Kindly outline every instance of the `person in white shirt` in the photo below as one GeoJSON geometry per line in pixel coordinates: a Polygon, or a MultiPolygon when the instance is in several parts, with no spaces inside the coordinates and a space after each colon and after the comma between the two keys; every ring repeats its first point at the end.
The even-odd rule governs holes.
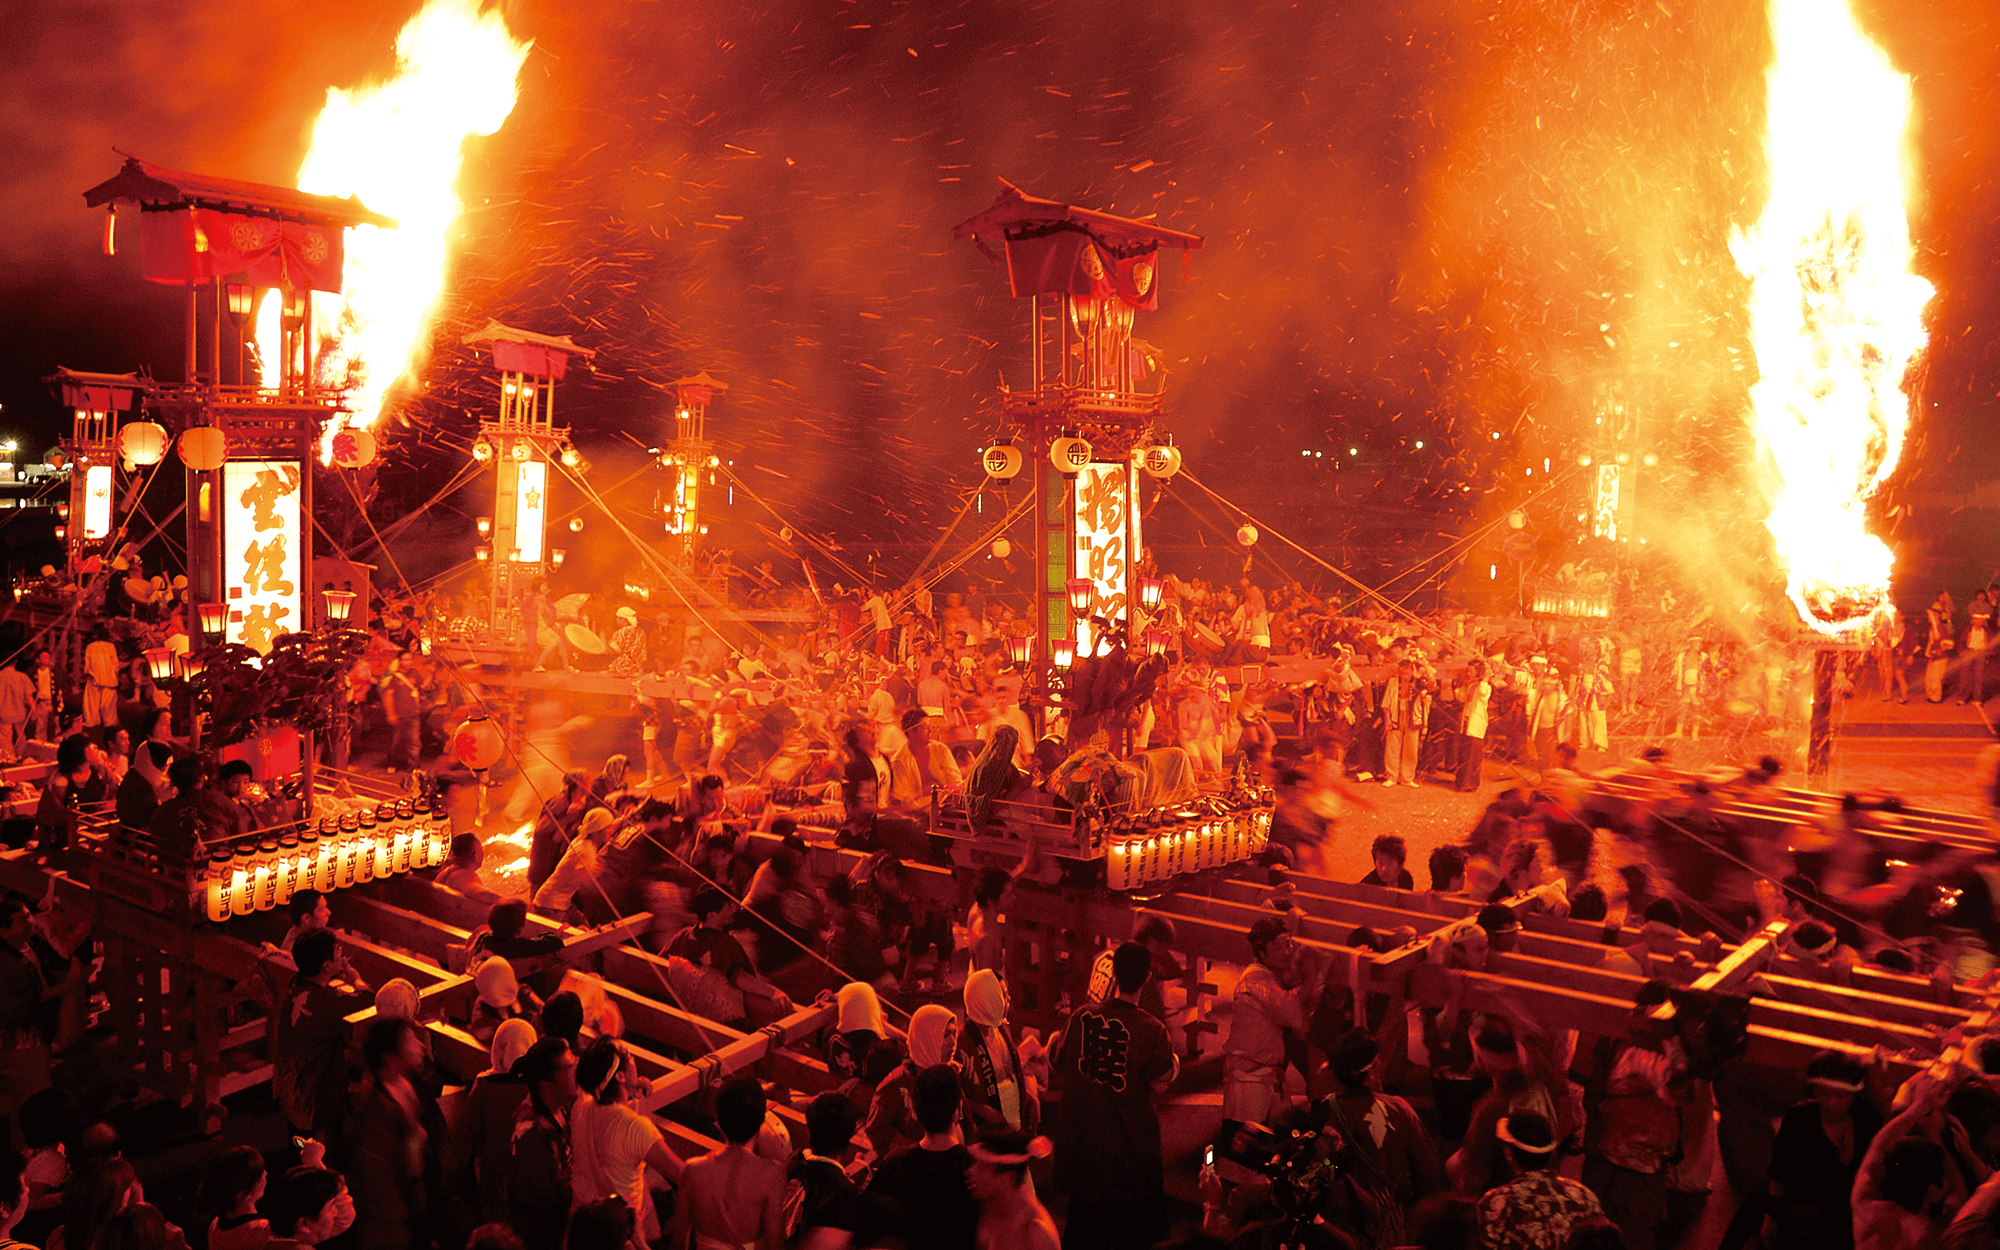
{"type": "Polygon", "coordinates": [[[1459,792],[1476,792],[1481,782],[1492,689],[1492,684],[1486,679],[1484,660],[1474,659],[1468,666],[1466,677],[1457,691],[1463,707],[1461,723],[1460,747],[1455,787],[1459,792]]]}

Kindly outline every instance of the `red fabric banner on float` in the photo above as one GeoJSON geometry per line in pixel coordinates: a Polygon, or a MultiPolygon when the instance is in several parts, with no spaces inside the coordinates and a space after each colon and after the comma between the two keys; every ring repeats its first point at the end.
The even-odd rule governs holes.
{"type": "Polygon", "coordinates": [[[341,290],[344,255],[342,230],[335,227],[199,208],[141,213],[142,273],[147,280],[175,285],[243,274],[250,285],[263,288],[308,289],[337,293],[341,290]]]}
{"type": "Polygon", "coordinates": [[[567,353],[536,344],[519,342],[495,338],[491,344],[496,369],[502,372],[514,372],[537,378],[562,379],[566,371],[567,353]]]}

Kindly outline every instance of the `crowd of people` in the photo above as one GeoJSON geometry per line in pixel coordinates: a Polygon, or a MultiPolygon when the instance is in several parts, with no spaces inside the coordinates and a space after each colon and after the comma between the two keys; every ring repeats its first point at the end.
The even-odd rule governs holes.
{"type": "MultiPolygon", "coordinates": [[[[1737,825],[1727,807],[1783,773],[1779,759],[1698,780],[1672,770],[1660,746],[1592,776],[1578,757],[1609,755],[1613,735],[1656,740],[1797,724],[1811,691],[1804,659],[1774,638],[1708,642],[1671,627],[1355,614],[1304,590],[1164,580],[1153,681],[1118,722],[1129,750],[1177,753],[1195,778],[1274,790],[1266,908],[1241,950],[1222,1051],[1222,1131],[1198,1170],[1199,1228],[1175,1226],[1163,1110],[1187,1049],[1172,924],[1154,916],[1124,941],[1066,953],[1081,991],[1045,1034],[1018,1025],[1004,954],[1011,893],[1042,852],[973,876],[963,907],[940,906],[909,887],[937,795],[960,795],[969,817],[1004,795],[1068,806],[1057,774],[1084,741],[1027,713],[1037,693],[1008,642],[1029,630],[1002,604],[837,593],[801,631],[729,644],[606,602],[607,674],[631,679],[629,741],[597,769],[569,768],[567,706],[527,707],[512,749],[513,795],[439,756],[457,722],[507,696],[428,653],[465,605],[389,599],[369,619],[381,642],[345,684],[355,740],[400,773],[430,766],[455,836],[437,882],[491,908],[458,955],[477,992],[456,1023],[489,1049],[489,1067],[464,1091],[447,1091],[408,983],[363,984],[315,892],[292,896],[292,928],[261,971],[277,1106],[303,1145],[272,1165],[254,1149],[217,1153],[178,1230],[146,1200],[113,1132],[31,1066],[91,1044],[89,926],[50,900],[0,903],[0,1003],[20,1159],[0,1153],[0,1192],[22,1178],[0,1230],[67,1247],[363,1245],[410,1247],[1152,1247],[1178,1235],[1186,1244],[1574,1248],[1676,1246],[1701,1217],[1716,1154],[1739,1201],[1721,1245],[1985,1246],[2000,1238],[2000,1047],[1891,1089],[1887,1065],[1829,1051],[1796,1076],[1811,1098],[1789,1109],[1735,1087],[1722,1047],[1657,1022],[1702,966],[1684,940],[1791,919],[1782,955],[1839,982],[1862,968],[1970,982],[1991,971],[2000,937],[1987,857],[1947,851],[1903,862],[1876,842],[1882,806],[1855,799],[1806,830],[1737,825]],[[1292,875],[1324,872],[1345,805],[1374,803],[1364,785],[1423,781],[1491,795],[1474,829],[1428,856],[1429,890],[1483,906],[1431,953],[1452,972],[1476,972],[1521,934],[1507,900],[1533,893],[1568,917],[1637,927],[1642,939],[1606,963],[1642,979],[1623,1034],[1590,1038],[1520,1010],[1425,1006],[1345,991],[1293,902],[1292,875]],[[799,1106],[747,1075],[724,1081],[660,1119],[615,1005],[581,981],[540,998],[516,971],[561,949],[527,917],[598,926],[644,910],[666,994],[700,1018],[749,1032],[824,999],[835,1021],[815,1043],[837,1087],[799,1106]],[[822,877],[816,845],[863,851],[853,870],[822,877]],[[527,831],[518,875],[489,865],[518,823],[527,831]],[[377,1016],[353,1047],[344,1020],[371,1004],[377,1016]],[[1488,760],[1514,764],[1496,791],[1488,760]]],[[[120,631],[104,630],[72,681],[50,659],[0,678],[1,747],[58,739],[32,837],[50,857],[70,846],[92,805],[188,853],[257,833],[284,818],[240,763],[210,768],[184,744],[120,631]]],[[[1894,698],[1920,655],[1926,692],[1980,698],[1994,602],[1982,594],[1962,632],[1946,600],[1907,647],[1894,621],[1848,677],[1858,697],[1894,698]]],[[[1362,885],[1416,890],[1407,841],[1383,835],[1362,885]]],[[[1383,953],[1416,936],[1361,928],[1342,944],[1383,953]]],[[[128,616],[170,629],[173,617],[127,588],[128,616]]],[[[529,658],[557,669],[583,658],[546,643],[529,658]]],[[[523,616],[539,624],[556,608],[541,586],[523,616]]]]}

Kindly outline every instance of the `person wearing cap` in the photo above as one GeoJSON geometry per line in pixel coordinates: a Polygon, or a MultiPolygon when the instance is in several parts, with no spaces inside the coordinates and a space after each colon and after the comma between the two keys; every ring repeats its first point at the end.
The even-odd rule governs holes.
{"type": "Polygon", "coordinates": [[[643,628],[639,624],[637,611],[629,605],[618,607],[616,614],[619,625],[609,640],[613,657],[606,671],[615,676],[636,678],[644,672],[648,656],[648,648],[643,628]]]}
{"type": "MultiPolygon", "coordinates": [[[[1018,1130],[1002,1128],[982,1133],[969,1149],[971,1163],[967,1170],[967,1187],[981,1206],[975,1243],[983,1250],[1055,1250],[1065,1243],[1047,1209],[1041,1203],[1029,1178],[1029,1165],[1049,1153],[1049,1141],[1018,1130]]],[[[1071,1246],[1121,1246],[1131,1244],[1129,1237],[1087,1242],[1072,1235],[1071,1246]]]]}
{"type": "Polygon", "coordinates": [[[467,1092],[457,1128],[447,1145],[444,1163],[444,1183],[448,1202],[461,1205],[475,1223],[504,1222],[508,1219],[506,1173],[516,1117],[529,1094],[526,1079],[514,1067],[538,1041],[534,1025],[518,1017],[500,1024],[489,1046],[490,1067],[475,1078],[467,1092]]]}
{"type": "Polygon", "coordinates": [[[1553,1128],[1546,1117],[1534,1111],[1521,1111],[1498,1120],[1494,1135],[1504,1144],[1517,1175],[1513,1181],[1487,1190],[1478,1201],[1481,1250],[1565,1250],[1572,1227],[1605,1215],[1597,1197],[1587,1186],[1556,1174],[1557,1144],[1553,1128]]]}
{"type": "Polygon", "coordinates": [[[933,788],[950,791],[962,788],[965,779],[949,748],[933,737],[930,713],[920,706],[904,712],[900,720],[906,742],[905,747],[889,759],[891,796],[898,804],[913,808],[926,806],[933,788]]]}
{"type": "Polygon", "coordinates": [[[570,843],[554,870],[535,893],[534,904],[538,911],[553,918],[563,919],[572,912],[575,895],[590,884],[595,875],[601,847],[607,842],[617,821],[610,810],[600,806],[592,808],[585,813],[578,827],[578,835],[570,843]]]}

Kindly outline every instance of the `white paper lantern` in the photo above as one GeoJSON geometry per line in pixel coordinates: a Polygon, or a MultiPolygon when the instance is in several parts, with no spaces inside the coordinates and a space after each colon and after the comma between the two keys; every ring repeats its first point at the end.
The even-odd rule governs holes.
{"type": "Polygon", "coordinates": [[[991,546],[991,553],[995,558],[1005,560],[1011,555],[1012,547],[1008,539],[1002,538],[995,540],[991,546]]]}
{"type": "Polygon", "coordinates": [[[1059,437],[1052,442],[1049,453],[1050,462],[1061,472],[1069,476],[1074,476],[1091,463],[1093,452],[1090,444],[1086,439],[1075,437],[1059,437]]]}
{"type": "Polygon", "coordinates": [[[1255,526],[1250,524],[1245,524],[1236,531],[1236,539],[1241,546],[1249,547],[1258,542],[1259,532],[1255,526]]]}
{"type": "Polygon", "coordinates": [[[1178,448],[1168,445],[1144,447],[1140,453],[1140,468],[1154,478],[1164,480],[1172,478],[1182,467],[1182,455],[1178,448]]]}
{"type": "Polygon", "coordinates": [[[377,452],[377,440],[370,430],[350,426],[343,428],[334,435],[332,442],[332,459],[336,466],[345,469],[359,469],[373,462],[377,452]]]}
{"type": "Polygon", "coordinates": [[[158,463],[164,457],[168,444],[168,434],[164,427],[155,422],[142,420],[125,425],[119,432],[119,450],[129,463],[136,466],[150,466],[158,463]]]}
{"type": "Polygon", "coordinates": [[[1005,481],[1016,478],[1024,466],[1024,457],[1019,447],[1012,444],[996,444],[985,449],[983,456],[983,466],[987,475],[995,479],[1005,481]]]}

